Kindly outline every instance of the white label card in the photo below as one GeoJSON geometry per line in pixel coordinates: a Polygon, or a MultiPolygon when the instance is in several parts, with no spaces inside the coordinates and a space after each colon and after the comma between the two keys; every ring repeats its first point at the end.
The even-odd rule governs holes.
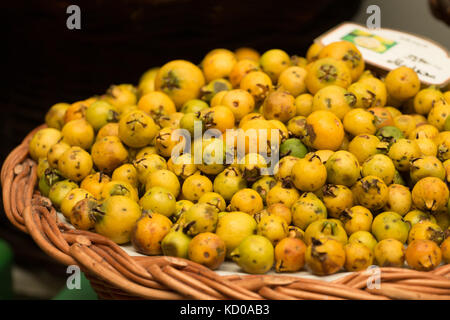
{"type": "Polygon", "coordinates": [[[355,44],[361,52],[366,63],[385,70],[389,71],[401,66],[406,66],[414,69],[423,83],[427,85],[445,86],[450,80],[450,57],[447,49],[433,41],[416,35],[399,31],[388,29],[369,29],[361,25],[352,23],[344,23],[340,25],[320,36],[315,41],[325,45],[338,41],[345,40],[349,41],[355,44]]]}

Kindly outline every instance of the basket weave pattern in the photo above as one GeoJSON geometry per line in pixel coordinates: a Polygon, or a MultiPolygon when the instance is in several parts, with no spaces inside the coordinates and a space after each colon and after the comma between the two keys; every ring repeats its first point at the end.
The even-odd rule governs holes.
{"type": "Polygon", "coordinates": [[[373,275],[363,271],[353,273],[332,282],[302,278],[284,275],[242,275],[222,276],[201,265],[185,259],[161,256],[153,257],[131,257],[116,244],[110,240],[96,233],[72,229],[66,224],[58,220],[55,209],[48,198],[41,196],[35,187],[37,182],[37,164],[28,157],[28,144],[33,135],[41,126],[32,131],[8,156],[2,166],[1,175],[4,209],[9,220],[20,230],[29,234],[43,251],[59,262],[65,265],[78,265],[88,278],[100,299],[233,299],[251,300],[266,299],[325,299],[330,300],[353,299],[377,300],[384,299],[450,299],[450,265],[442,266],[430,272],[422,272],[401,268],[380,268],[381,282],[378,288],[367,288],[368,279],[373,275]]]}

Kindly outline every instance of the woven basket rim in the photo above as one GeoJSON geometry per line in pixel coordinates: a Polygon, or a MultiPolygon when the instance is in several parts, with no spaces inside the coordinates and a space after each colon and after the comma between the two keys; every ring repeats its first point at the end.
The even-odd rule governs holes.
{"type": "Polygon", "coordinates": [[[41,125],[29,133],[22,143],[13,150],[4,161],[1,171],[2,194],[5,213],[9,221],[21,231],[29,234],[44,252],[63,265],[78,265],[90,281],[93,288],[101,299],[163,299],[168,300],[189,299],[204,300],[227,299],[249,300],[272,299],[290,300],[303,299],[321,299],[330,300],[353,299],[375,300],[398,299],[417,299],[450,300],[450,265],[441,266],[432,271],[427,272],[401,268],[379,267],[380,283],[372,288],[367,287],[373,274],[365,271],[354,272],[331,282],[283,274],[277,275],[233,275],[223,276],[201,265],[185,259],[165,256],[130,256],[120,246],[103,236],[92,232],[72,229],[64,222],[59,221],[55,209],[49,199],[40,195],[36,190],[37,178],[37,163],[28,157],[28,144],[36,131],[46,127],[41,125]]]}

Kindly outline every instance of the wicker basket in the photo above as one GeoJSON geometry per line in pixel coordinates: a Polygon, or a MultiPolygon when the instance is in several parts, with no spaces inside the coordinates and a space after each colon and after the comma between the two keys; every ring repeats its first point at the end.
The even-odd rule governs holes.
{"type": "Polygon", "coordinates": [[[56,212],[48,198],[43,197],[35,189],[37,180],[36,163],[28,158],[28,145],[32,136],[41,126],[29,134],[20,145],[11,152],[2,166],[1,175],[4,208],[8,218],[16,227],[30,235],[43,251],[59,262],[65,265],[78,265],[88,278],[100,298],[105,299],[236,299],[250,300],[267,299],[324,299],[328,300],[355,299],[375,300],[396,299],[429,299],[450,300],[450,265],[442,266],[431,272],[422,272],[400,268],[380,268],[381,281],[380,286],[371,289],[367,288],[367,280],[371,275],[363,271],[353,273],[332,282],[281,275],[242,275],[221,276],[203,266],[184,259],[160,256],[156,257],[132,257],[116,244],[102,236],[91,232],[76,230],[59,221],[56,212]]]}

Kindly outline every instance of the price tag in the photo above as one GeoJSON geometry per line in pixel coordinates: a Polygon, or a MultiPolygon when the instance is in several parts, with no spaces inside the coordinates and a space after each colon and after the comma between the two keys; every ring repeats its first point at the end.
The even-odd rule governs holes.
{"type": "Polygon", "coordinates": [[[422,83],[429,85],[444,86],[450,82],[450,57],[447,49],[433,41],[416,35],[390,29],[369,29],[361,25],[352,23],[344,23],[334,28],[317,38],[315,41],[325,45],[338,41],[345,40],[349,41],[355,44],[361,52],[366,63],[380,69],[388,71],[392,70],[400,66],[406,66],[411,68],[416,71],[422,83]]]}

